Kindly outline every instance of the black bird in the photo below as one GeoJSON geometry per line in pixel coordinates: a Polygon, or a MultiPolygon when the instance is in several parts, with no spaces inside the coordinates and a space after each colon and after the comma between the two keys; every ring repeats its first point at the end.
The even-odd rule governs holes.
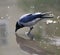
{"type": "Polygon", "coordinates": [[[33,25],[37,23],[37,22],[46,18],[53,18],[55,16],[51,15],[53,14],[49,12],[41,13],[43,12],[39,12],[35,13],[31,13],[22,15],[16,23],[16,27],[15,32],[19,29],[25,27],[30,27],[30,29],[28,33],[29,35],[32,29],[33,29],[33,25]]]}

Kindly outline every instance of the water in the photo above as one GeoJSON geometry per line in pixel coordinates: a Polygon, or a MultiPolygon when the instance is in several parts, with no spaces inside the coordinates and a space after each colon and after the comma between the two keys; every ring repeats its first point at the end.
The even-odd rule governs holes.
{"type": "Polygon", "coordinates": [[[56,16],[60,16],[59,13],[60,15],[60,9],[59,11],[60,7],[59,9],[60,5],[59,7],[59,2],[55,0],[49,2],[48,0],[47,1],[41,0],[43,1],[39,0],[31,0],[33,1],[28,0],[24,1],[25,0],[0,0],[0,55],[35,55],[33,54],[37,55],[37,54],[41,55],[39,54],[44,55],[46,54],[47,55],[51,54],[49,55],[60,55],[60,51],[59,53],[60,47],[60,37],[59,39],[60,35],[60,33],[59,29],[60,31],[60,25],[59,27],[60,23],[60,20],[56,18],[58,17],[56,16]],[[19,35],[15,35],[15,24],[17,20],[18,20],[20,16],[26,13],[32,13],[37,12],[39,11],[45,12],[47,11],[51,11],[55,14],[55,18],[51,20],[55,21],[54,22],[52,25],[52,23],[48,24],[44,23],[44,21],[42,21],[38,23],[33,27],[35,27],[32,31],[31,33],[38,39],[40,40],[38,41],[32,41],[27,38],[27,36],[25,36],[25,32],[28,32],[29,30],[29,28],[24,28],[20,30],[18,30],[17,34],[19,35]],[[50,5],[53,4],[53,6],[50,5]],[[41,38],[41,39],[38,38],[42,37],[41,38]],[[51,36],[51,41],[50,39],[51,36]],[[45,37],[47,38],[44,38],[45,37]]]}

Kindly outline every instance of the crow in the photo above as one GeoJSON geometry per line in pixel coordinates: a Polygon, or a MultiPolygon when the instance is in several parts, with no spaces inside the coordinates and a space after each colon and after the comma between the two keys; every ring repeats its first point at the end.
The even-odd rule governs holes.
{"type": "Polygon", "coordinates": [[[35,12],[37,13],[30,13],[22,15],[16,23],[16,27],[15,31],[16,33],[18,29],[25,27],[29,27],[30,29],[28,33],[27,32],[28,36],[33,28],[33,25],[40,21],[41,20],[49,18],[53,18],[55,16],[50,12],[43,12],[45,13],[39,12],[35,12]]]}

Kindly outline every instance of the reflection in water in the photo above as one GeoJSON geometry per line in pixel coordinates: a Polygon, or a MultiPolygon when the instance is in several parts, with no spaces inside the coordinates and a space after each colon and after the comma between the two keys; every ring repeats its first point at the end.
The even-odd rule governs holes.
{"type": "Polygon", "coordinates": [[[45,53],[41,50],[35,49],[38,48],[37,44],[34,42],[36,41],[26,40],[23,38],[18,36],[18,34],[16,34],[16,40],[18,44],[19,44],[21,49],[28,52],[28,53],[33,54],[43,54],[45,53]]]}
{"type": "MultiPolygon", "coordinates": [[[[35,54],[42,55],[46,55],[46,53],[49,52],[43,49],[39,46],[39,42],[37,41],[28,40],[27,38],[27,40],[21,37],[16,33],[15,36],[16,34],[16,40],[22,50],[27,52],[31,54],[35,54]]],[[[50,53],[51,55],[51,52],[50,53]]]]}

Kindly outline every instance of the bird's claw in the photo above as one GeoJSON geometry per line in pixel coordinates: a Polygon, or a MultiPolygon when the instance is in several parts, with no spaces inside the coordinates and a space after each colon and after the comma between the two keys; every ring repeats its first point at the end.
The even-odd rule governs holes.
{"type": "Polygon", "coordinates": [[[30,34],[32,33],[26,32],[24,33],[31,39],[29,40],[33,40],[34,37],[30,34]]]}
{"type": "Polygon", "coordinates": [[[25,32],[25,35],[29,35],[30,33],[29,32],[25,32]]]}

